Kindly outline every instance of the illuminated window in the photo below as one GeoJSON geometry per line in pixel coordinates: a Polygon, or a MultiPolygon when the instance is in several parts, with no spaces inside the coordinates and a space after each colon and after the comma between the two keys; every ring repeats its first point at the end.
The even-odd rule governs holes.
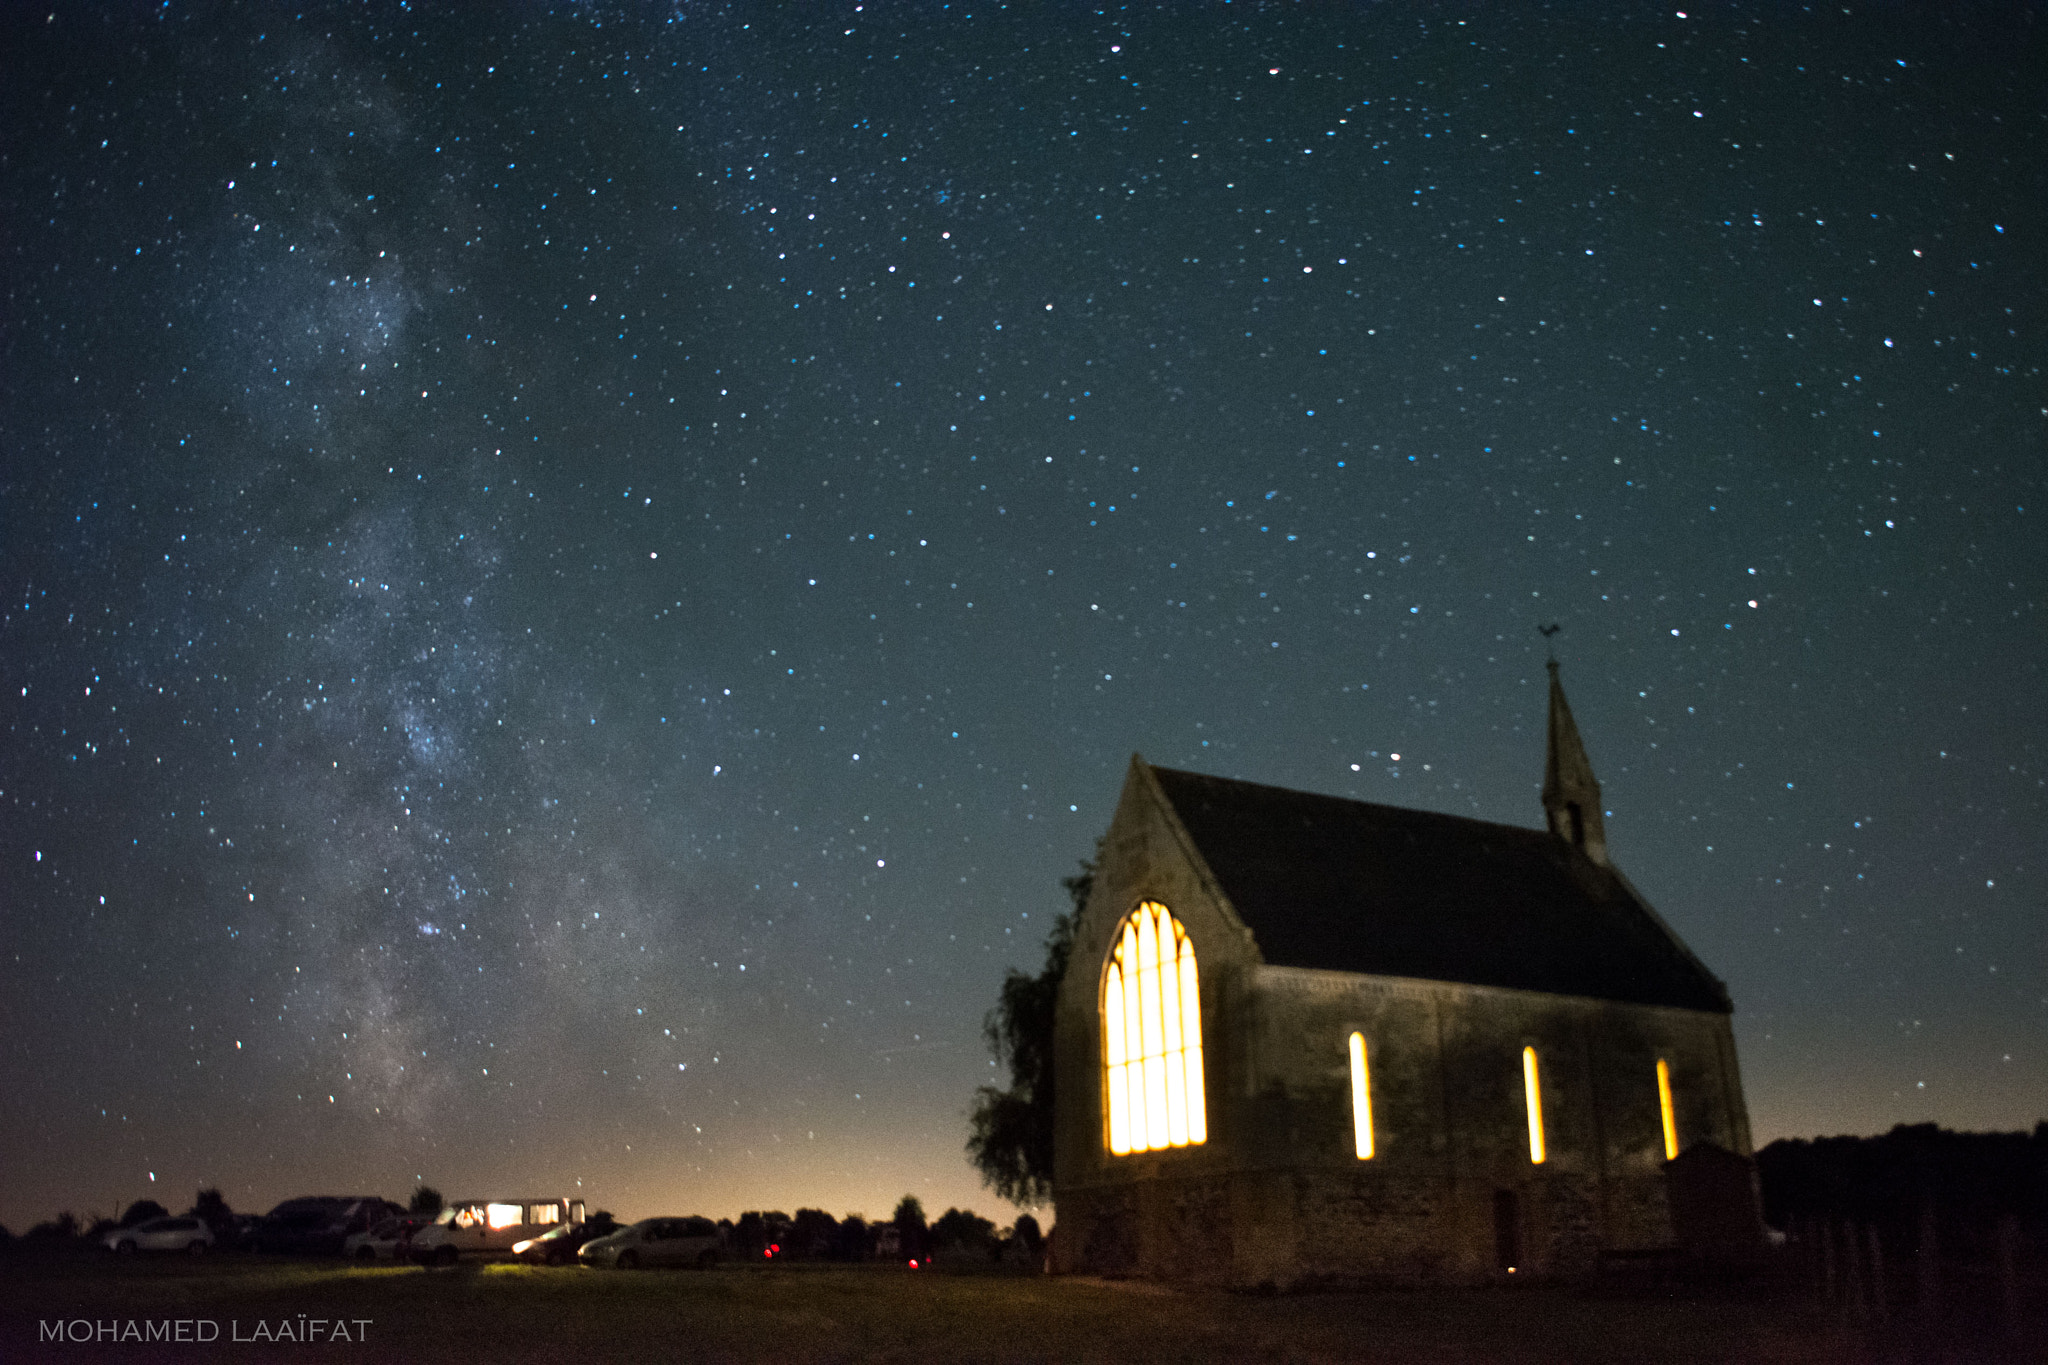
{"type": "Polygon", "coordinates": [[[514,1204],[493,1203],[486,1205],[486,1217],[489,1228],[499,1229],[520,1224],[524,1216],[524,1209],[522,1205],[514,1204]]]}
{"type": "Polygon", "coordinates": [[[1362,1033],[1353,1032],[1349,1038],[1350,1074],[1356,1156],[1363,1161],[1374,1157],[1374,1139],[1367,1049],[1362,1033]]]}
{"type": "Polygon", "coordinates": [[[1659,1058],[1656,1068],[1664,1148],[1667,1161],[1676,1158],[1679,1150],[1668,1062],[1659,1058]]]}
{"type": "Polygon", "coordinates": [[[551,1225],[562,1220],[559,1205],[552,1203],[535,1205],[531,1207],[527,1221],[533,1225],[551,1225]]]}
{"type": "Polygon", "coordinates": [[[1207,1140],[1196,954],[1183,928],[1164,905],[1146,901],[1125,920],[1112,951],[1105,978],[1102,1010],[1110,1151],[1117,1154],[1199,1144],[1207,1140]]]}
{"type": "Polygon", "coordinates": [[[1523,1066],[1531,1164],[1542,1164],[1546,1158],[1546,1152],[1538,1059],[1534,1047],[1525,1047],[1523,1053],[1523,1066]]]}

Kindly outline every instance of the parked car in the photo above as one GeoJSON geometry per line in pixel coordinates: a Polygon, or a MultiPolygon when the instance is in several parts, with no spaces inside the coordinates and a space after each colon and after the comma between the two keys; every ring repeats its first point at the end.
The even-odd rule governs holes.
{"type": "Polygon", "coordinates": [[[351,1235],[343,1242],[342,1253],[346,1258],[360,1262],[409,1260],[411,1236],[428,1221],[423,1215],[402,1217],[387,1217],[371,1228],[351,1235]]]}
{"type": "Polygon", "coordinates": [[[105,1234],[101,1242],[110,1251],[123,1256],[143,1251],[183,1252],[198,1255],[212,1249],[215,1243],[214,1234],[205,1222],[193,1215],[157,1217],[127,1228],[117,1228],[105,1234]]]}
{"type": "Polygon", "coordinates": [[[387,1217],[404,1215],[406,1211],[392,1202],[371,1196],[308,1196],[285,1201],[267,1214],[253,1236],[254,1248],[263,1252],[308,1255],[338,1255],[348,1237],[365,1230],[387,1217]]]}
{"type": "Polygon", "coordinates": [[[515,1243],[511,1248],[512,1254],[531,1263],[557,1266],[576,1263],[581,1246],[590,1241],[620,1232],[623,1228],[608,1216],[603,1216],[601,1221],[594,1219],[588,1222],[559,1224],[536,1237],[515,1243]]]}
{"type": "Polygon", "coordinates": [[[708,1218],[694,1216],[646,1218],[614,1233],[585,1243],[577,1254],[581,1264],[625,1269],[671,1265],[694,1265],[707,1268],[718,1260],[724,1245],[717,1225],[708,1218]]]}
{"type": "Polygon", "coordinates": [[[534,1239],[562,1223],[581,1224],[584,1220],[584,1201],[558,1198],[463,1201],[447,1205],[432,1223],[416,1230],[409,1245],[412,1259],[428,1264],[452,1264],[464,1254],[509,1254],[516,1243],[534,1239]]]}
{"type": "Polygon", "coordinates": [[[255,1235],[262,1225],[263,1215],[248,1213],[232,1215],[229,1224],[224,1227],[215,1227],[217,1250],[253,1248],[255,1235]]]}

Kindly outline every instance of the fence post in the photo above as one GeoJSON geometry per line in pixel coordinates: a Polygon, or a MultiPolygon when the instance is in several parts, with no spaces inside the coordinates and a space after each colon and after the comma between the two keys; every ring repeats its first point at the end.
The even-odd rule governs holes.
{"type": "Polygon", "coordinates": [[[1821,1254],[1822,1295],[1825,1302],[1832,1304],[1838,1301],[1836,1251],[1832,1220],[1817,1217],[1814,1223],[1821,1254]]]}
{"type": "Polygon", "coordinates": [[[1930,1197],[1922,1202],[1919,1219],[1917,1258],[1919,1312],[1930,1320],[1939,1317],[1940,1278],[1938,1260],[1938,1223],[1935,1201],[1930,1197]]]}
{"type": "Polygon", "coordinates": [[[1874,1318],[1881,1323],[1887,1320],[1887,1289],[1881,1240],[1877,1226],[1872,1224],[1866,1227],[1871,1306],[1874,1318]]]}
{"type": "Polygon", "coordinates": [[[2018,1216],[2008,1211],[1999,1218],[1996,1237],[1996,1249],[2000,1287],[2003,1324],[2007,1337],[2018,1337],[2020,1330],[2019,1316],[2020,1304],[2017,1276],[2017,1247],[2020,1229],[2018,1216]]]}
{"type": "Polygon", "coordinates": [[[1837,1223],[1834,1230],[1842,1248],[1843,1286],[1842,1302],[1845,1316],[1851,1321],[1861,1321],[1864,1316],[1864,1299],[1859,1250],[1859,1228],[1855,1222],[1845,1219],[1837,1223]]]}

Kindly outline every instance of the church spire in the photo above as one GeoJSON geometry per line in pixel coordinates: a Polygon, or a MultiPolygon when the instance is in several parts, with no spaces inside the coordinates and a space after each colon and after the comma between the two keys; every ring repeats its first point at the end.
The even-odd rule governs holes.
{"type": "Polygon", "coordinates": [[[1583,852],[1591,861],[1604,866],[1607,862],[1600,790],[1558,677],[1558,662],[1553,658],[1547,664],[1550,676],[1547,752],[1541,797],[1550,831],[1583,852]]]}

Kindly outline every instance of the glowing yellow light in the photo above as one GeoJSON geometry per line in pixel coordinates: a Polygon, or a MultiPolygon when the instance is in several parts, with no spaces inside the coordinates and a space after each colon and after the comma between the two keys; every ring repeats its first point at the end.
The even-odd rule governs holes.
{"type": "Polygon", "coordinates": [[[1145,1102],[1147,1149],[1166,1146],[1166,1106],[1165,1063],[1156,935],[1148,906],[1138,936],[1138,974],[1142,1039],[1143,1091],[1145,1102]]]}
{"type": "Polygon", "coordinates": [[[1350,1072],[1356,1155],[1360,1160],[1371,1160],[1374,1155],[1374,1140],[1367,1052],[1364,1038],[1361,1032],[1353,1032],[1349,1038],[1350,1072]]]}
{"type": "Polygon", "coordinates": [[[1529,1136],[1530,1156],[1532,1164],[1542,1164],[1546,1158],[1546,1152],[1537,1054],[1531,1045],[1523,1050],[1523,1065],[1529,1136]]]}
{"type": "Polygon", "coordinates": [[[550,1225],[561,1221],[561,1213],[559,1205],[551,1203],[532,1206],[528,1222],[535,1225],[550,1225]]]}
{"type": "Polygon", "coordinates": [[[1104,994],[1104,1034],[1108,1075],[1107,1094],[1110,1150],[1118,1155],[1131,1150],[1128,1092],[1121,1079],[1128,1059],[1125,1043],[1125,1027],[1120,970],[1113,962],[1104,994]]]}
{"type": "Polygon", "coordinates": [[[1656,1067],[1662,1128],[1666,1160],[1673,1160],[1678,1154],[1679,1150],[1668,1062],[1659,1058],[1656,1067]]]}
{"type": "MultiPolygon", "coordinates": [[[[1162,916],[1157,923],[1159,930],[1159,979],[1164,986],[1160,994],[1159,1020],[1165,1056],[1179,1058],[1187,1053],[1180,1038],[1180,946],[1174,939],[1174,932],[1162,916]]],[[[1168,1146],[1188,1146],[1188,1071],[1185,1066],[1166,1066],[1165,1071],[1165,1138],[1168,1146]]]]}
{"type": "Polygon", "coordinates": [[[524,1209],[522,1205],[493,1203],[486,1206],[486,1220],[490,1228],[497,1229],[519,1225],[524,1219],[524,1209]]]}
{"type": "Polygon", "coordinates": [[[1206,1139],[1198,979],[1194,951],[1183,928],[1163,905],[1146,901],[1122,924],[1104,977],[1102,1013],[1109,1148],[1115,1154],[1200,1144],[1206,1139]]]}
{"type": "Polygon", "coordinates": [[[1206,1141],[1206,1116],[1197,965],[1191,942],[1181,932],[1177,957],[1177,973],[1181,1012],[1181,1035],[1184,1041],[1183,1063],[1187,1100],[1186,1112],[1189,1144],[1200,1144],[1206,1141]]]}
{"type": "Polygon", "coordinates": [[[1148,1149],[1142,1076],[1143,1041],[1140,1008],[1140,993],[1136,968],[1138,949],[1136,925],[1134,921],[1126,924],[1123,940],[1125,952],[1121,965],[1127,969],[1120,973],[1125,1025],[1126,1066],[1122,1074],[1131,1112],[1131,1151],[1148,1149]]]}

